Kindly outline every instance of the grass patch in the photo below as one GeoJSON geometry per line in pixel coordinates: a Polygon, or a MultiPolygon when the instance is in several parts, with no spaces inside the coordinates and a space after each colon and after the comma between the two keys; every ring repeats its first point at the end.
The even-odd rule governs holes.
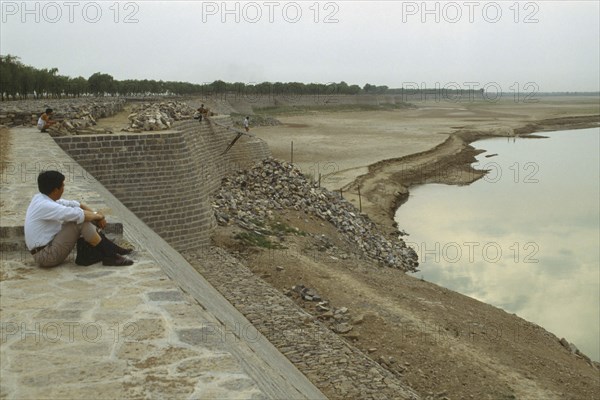
{"type": "Polygon", "coordinates": [[[255,225],[261,228],[265,228],[266,225],[264,221],[262,220],[254,219],[250,219],[250,223],[251,222],[255,225]]]}
{"type": "Polygon", "coordinates": [[[266,223],[265,221],[255,220],[253,218],[252,222],[259,228],[253,231],[238,233],[233,237],[247,246],[264,248],[269,249],[286,249],[286,247],[270,240],[269,236],[276,236],[280,237],[292,234],[298,236],[306,236],[309,234],[284,222],[277,220],[273,222],[266,223]]]}
{"type": "Polygon", "coordinates": [[[286,249],[286,247],[276,243],[271,242],[268,237],[256,232],[243,232],[235,235],[235,239],[239,240],[243,243],[248,246],[258,247],[270,249],[286,249]]]}
{"type": "Polygon", "coordinates": [[[299,236],[307,236],[307,233],[297,228],[291,226],[285,223],[280,221],[277,221],[270,225],[271,230],[275,233],[278,234],[288,235],[286,234],[293,234],[299,236]]]}

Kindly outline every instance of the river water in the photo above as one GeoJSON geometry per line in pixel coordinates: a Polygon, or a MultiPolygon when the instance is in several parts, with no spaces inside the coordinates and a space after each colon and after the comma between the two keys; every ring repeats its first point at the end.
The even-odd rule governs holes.
{"type": "Polygon", "coordinates": [[[412,188],[409,199],[395,214],[400,228],[411,234],[404,239],[416,250],[420,260],[420,271],[414,275],[516,314],[575,344],[581,351],[596,361],[600,360],[600,175],[599,148],[600,128],[543,133],[548,139],[519,139],[497,138],[478,141],[471,145],[487,151],[479,156],[474,168],[490,170],[485,177],[468,186],[454,186],[430,184],[412,188]]]}

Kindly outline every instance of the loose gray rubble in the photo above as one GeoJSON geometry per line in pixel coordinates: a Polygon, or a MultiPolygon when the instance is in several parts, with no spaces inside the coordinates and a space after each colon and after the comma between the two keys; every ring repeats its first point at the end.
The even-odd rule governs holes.
{"type": "MultiPolygon", "coordinates": [[[[316,302],[314,309],[318,314],[317,318],[323,323],[336,333],[343,334],[347,334],[353,330],[353,325],[362,323],[360,317],[353,319],[347,307],[332,307],[328,300],[323,299],[316,291],[315,289],[306,287],[302,284],[295,285],[289,290],[285,292],[285,296],[299,298],[306,302],[316,302]]],[[[348,339],[352,339],[352,336],[347,336],[348,339]]]]}
{"type": "Polygon", "coordinates": [[[342,238],[359,250],[362,255],[383,265],[408,271],[417,271],[418,263],[416,253],[399,238],[388,239],[368,217],[359,213],[353,205],[338,194],[320,187],[305,176],[292,164],[269,158],[251,168],[223,179],[220,191],[216,194],[213,205],[217,222],[222,225],[234,223],[248,230],[260,232],[260,228],[255,222],[272,218],[274,210],[294,209],[318,217],[333,224],[339,231],[342,238]]]}
{"type": "Polygon", "coordinates": [[[145,103],[136,107],[128,117],[130,127],[123,130],[133,132],[165,130],[170,129],[175,121],[185,120],[193,118],[196,111],[186,103],[176,102],[145,103]]]}
{"type": "Polygon", "coordinates": [[[0,107],[0,123],[9,127],[23,125],[36,125],[39,117],[48,107],[54,110],[53,119],[59,122],[48,130],[51,135],[58,136],[81,134],[88,134],[111,133],[101,129],[94,128],[97,119],[109,117],[123,110],[125,100],[121,98],[78,98],[74,99],[45,99],[3,103],[0,107]]]}
{"type": "Polygon", "coordinates": [[[384,356],[375,360],[351,344],[360,338],[352,327],[362,323],[360,314],[354,317],[348,307],[334,307],[325,300],[308,300],[306,296],[320,297],[316,291],[301,284],[297,285],[285,296],[257,276],[249,269],[221,248],[211,248],[206,251],[188,252],[184,255],[206,279],[252,323],[252,327],[258,330],[325,394],[332,399],[360,399],[371,400],[406,399],[417,400],[423,398],[409,387],[402,374],[407,370],[406,364],[384,356]],[[300,296],[304,301],[328,309],[315,317],[311,315],[294,301],[293,296],[300,296]]]}
{"type": "Polygon", "coordinates": [[[575,345],[575,344],[568,342],[565,338],[561,338],[559,342],[562,346],[568,350],[577,357],[582,358],[587,361],[587,363],[594,367],[598,369],[600,368],[600,363],[597,362],[592,360],[585,354],[580,351],[575,345]]]}

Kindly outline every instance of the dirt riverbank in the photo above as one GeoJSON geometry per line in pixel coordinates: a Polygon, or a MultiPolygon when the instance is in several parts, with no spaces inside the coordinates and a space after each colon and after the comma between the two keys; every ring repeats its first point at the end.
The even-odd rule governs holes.
{"type": "Polygon", "coordinates": [[[491,137],[538,136],[529,134],[536,132],[594,127],[600,125],[600,105],[597,97],[550,97],[534,103],[516,103],[507,100],[496,103],[482,102],[453,103],[427,102],[417,104],[417,108],[386,111],[330,112],[326,110],[299,115],[283,115],[278,118],[285,124],[275,127],[262,127],[252,130],[260,137],[267,141],[275,157],[290,161],[293,141],[293,161],[306,173],[321,181],[330,190],[342,190],[344,196],[389,231],[395,231],[393,217],[396,210],[407,198],[410,186],[425,183],[437,183],[461,185],[469,184],[483,176],[486,172],[474,170],[470,165],[480,151],[469,145],[479,139],[491,137]]]}
{"type": "MultiPolygon", "coordinates": [[[[383,268],[352,256],[353,250],[341,241],[334,227],[323,221],[308,217],[302,212],[287,210],[274,216],[291,227],[326,239],[289,235],[281,242],[285,249],[275,250],[245,245],[235,238],[241,229],[233,227],[219,227],[214,242],[235,254],[261,279],[290,297],[319,322],[334,327],[315,302],[306,302],[291,289],[301,284],[318,292],[331,309],[347,308],[352,329],[340,335],[404,381],[425,399],[586,399],[600,396],[600,376],[598,366],[564,348],[558,337],[539,326],[503,310],[395,270],[383,268]]],[[[411,185],[430,182],[467,184],[483,176],[483,171],[473,170],[470,165],[478,151],[471,143],[483,137],[524,135],[530,132],[598,126],[600,110],[597,99],[552,99],[543,104],[524,105],[506,104],[432,104],[418,109],[347,113],[314,112],[307,115],[287,115],[280,118],[284,126],[255,128],[255,132],[269,143],[275,157],[289,160],[292,139],[294,143],[294,161],[305,171],[330,189],[342,189],[346,197],[382,226],[393,232],[393,214],[398,205],[406,199],[411,185]],[[361,200],[357,192],[360,184],[361,200]]],[[[322,381],[320,388],[332,398],[342,398],[334,382],[322,381]]]]}
{"type": "MultiPolygon", "coordinates": [[[[232,287],[229,283],[240,272],[233,266],[214,268],[208,273],[201,260],[196,268],[254,323],[257,329],[281,339],[272,329],[285,321],[284,332],[305,332],[307,324],[319,324],[328,328],[373,360],[426,399],[512,399],[535,400],[591,399],[600,396],[598,365],[572,353],[560,343],[560,338],[537,325],[498,308],[390,268],[383,268],[370,261],[355,256],[355,248],[342,240],[334,225],[299,211],[285,210],[273,214],[274,219],[291,234],[275,234],[264,238],[279,245],[275,249],[249,245],[238,239],[247,231],[235,226],[218,227],[213,242],[236,257],[253,272],[258,282],[239,277],[247,286],[232,287]],[[288,297],[313,317],[310,321],[282,305],[286,302],[266,290],[262,282],[279,291],[281,297],[288,297]],[[319,294],[319,302],[303,299],[294,288],[308,287],[311,294],[319,294]],[[269,308],[268,314],[260,311],[269,308]]],[[[349,373],[359,368],[355,357],[329,354],[327,342],[307,333],[294,340],[282,343],[279,349],[331,399],[348,399],[348,393],[362,390],[359,382],[341,384],[349,373]]],[[[390,398],[382,393],[362,398],[390,398]]]]}

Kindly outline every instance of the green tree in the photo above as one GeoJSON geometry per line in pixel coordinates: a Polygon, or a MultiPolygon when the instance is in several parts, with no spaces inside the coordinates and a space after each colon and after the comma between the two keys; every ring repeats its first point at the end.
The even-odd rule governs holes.
{"type": "Polygon", "coordinates": [[[18,87],[20,80],[20,76],[23,65],[16,56],[8,55],[6,56],[0,56],[1,64],[1,74],[0,79],[1,85],[0,90],[2,93],[2,99],[7,98],[16,98],[18,91],[18,87]]]}
{"type": "Polygon", "coordinates": [[[9,93],[11,90],[11,86],[13,82],[13,76],[10,64],[13,62],[13,56],[8,55],[6,56],[0,56],[0,90],[1,100],[4,101],[8,99],[9,93]]]}
{"type": "Polygon", "coordinates": [[[370,93],[374,91],[376,87],[377,86],[372,85],[368,83],[364,85],[363,90],[366,93],[370,93]]]}
{"type": "Polygon", "coordinates": [[[18,90],[21,98],[26,99],[30,96],[29,95],[34,93],[34,87],[36,70],[32,67],[28,66],[24,66],[20,71],[18,84],[19,88],[18,90]]]}
{"type": "Polygon", "coordinates": [[[350,85],[348,89],[348,94],[354,95],[359,93],[361,89],[360,88],[358,85],[354,84],[355,85],[350,85]]]}
{"type": "Polygon", "coordinates": [[[88,81],[80,76],[76,78],[69,78],[68,85],[68,92],[71,96],[75,97],[79,97],[83,94],[87,93],[88,89],[88,81]]]}
{"type": "Polygon", "coordinates": [[[98,72],[91,75],[88,79],[88,86],[91,93],[101,96],[103,96],[108,93],[110,94],[114,93],[115,86],[114,79],[111,75],[98,72]]]}

